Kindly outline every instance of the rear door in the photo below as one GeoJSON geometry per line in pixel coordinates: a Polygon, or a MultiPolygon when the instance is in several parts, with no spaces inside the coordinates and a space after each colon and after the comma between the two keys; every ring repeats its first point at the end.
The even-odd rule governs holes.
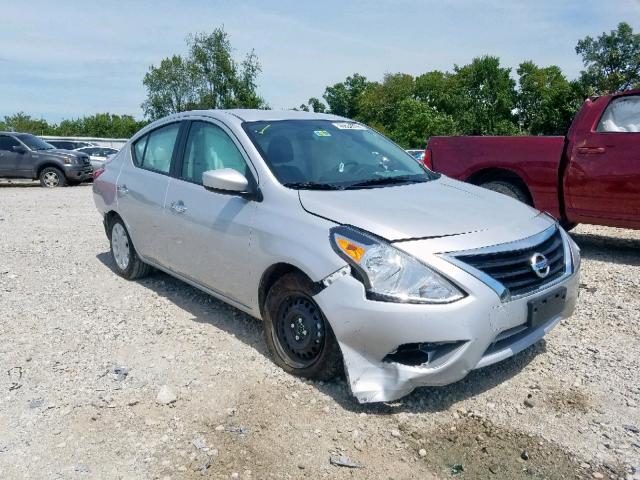
{"type": "Polygon", "coordinates": [[[136,250],[144,257],[162,265],[166,260],[166,239],[162,237],[161,232],[164,219],[164,203],[167,189],[171,179],[170,175],[171,163],[177,148],[181,122],[173,122],[162,126],[141,137],[133,143],[131,149],[124,161],[117,183],[118,212],[124,220],[136,250]]]}
{"type": "Polygon", "coordinates": [[[575,143],[572,149],[568,170],[565,176],[565,199],[569,218],[586,221],[595,218],[601,219],[603,224],[609,220],[640,221],[640,95],[629,95],[613,98],[594,128],[588,132],[583,140],[575,143]]]}
{"type": "Polygon", "coordinates": [[[0,176],[19,176],[18,171],[18,158],[21,154],[13,151],[13,147],[21,145],[16,139],[9,135],[2,134],[0,137],[0,176]]]}
{"type": "Polygon", "coordinates": [[[236,140],[223,124],[211,121],[192,121],[188,128],[182,161],[177,163],[174,173],[176,178],[169,184],[165,204],[168,247],[168,265],[175,272],[244,305],[250,302],[252,291],[248,283],[251,261],[249,249],[254,215],[257,203],[246,199],[239,195],[209,191],[202,186],[202,175],[205,171],[226,168],[236,169],[252,182],[256,177],[236,140]]]}

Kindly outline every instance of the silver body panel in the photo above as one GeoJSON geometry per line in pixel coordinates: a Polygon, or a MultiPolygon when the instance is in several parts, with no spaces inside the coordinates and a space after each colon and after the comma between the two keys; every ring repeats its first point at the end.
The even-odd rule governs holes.
{"type": "MultiPolygon", "coordinates": [[[[546,231],[555,224],[548,216],[507,197],[443,177],[427,183],[348,191],[299,191],[283,187],[276,179],[243,130],[243,121],[316,118],[345,120],[335,116],[303,112],[234,110],[188,112],[167,117],[146,127],[133,137],[105,168],[105,172],[94,181],[94,200],[102,216],[114,211],[122,217],[137,251],[143,260],[261,319],[259,289],[262,277],[274,264],[290,264],[305,273],[314,283],[329,278],[315,298],[330,323],[341,348],[351,391],[362,402],[395,400],[421,385],[441,385],[459,380],[471,370],[500,361],[531,345],[572,312],[577,295],[578,273],[570,265],[554,286],[567,288],[567,301],[564,311],[540,327],[517,334],[506,348],[488,351],[500,336],[527,322],[527,302],[551,289],[549,285],[531,294],[506,301],[484,277],[455,263],[456,252],[490,248],[508,248],[512,242],[522,242],[546,231]],[[131,142],[161,125],[182,120],[199,120],[214,123],[227,132],[242,154],[261,195],[260,200],[208,190],[200,185],[139,168],[132,163],[131,142]],[[329,229],[339,224],[352,225],[385,239],[463,287],[468,296],[453,303],[436,305],[392,303],[367,299],[363,284],[350,275],[331,275],[348,265],[333,249],[329,241],[329,229]],[[437,367],[413,366],[384,362],[383,357],[402,344],[416,342],[443,342],[458,341],[467,342],[437,367]]],[[[571,256],[568,236],[562,231],[566,256],[571,256]]]]}

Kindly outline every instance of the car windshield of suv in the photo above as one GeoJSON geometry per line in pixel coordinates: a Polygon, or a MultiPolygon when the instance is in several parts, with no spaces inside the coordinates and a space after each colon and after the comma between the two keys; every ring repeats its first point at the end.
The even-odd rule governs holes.
{"type": "Polygon", "coordinates": [[[30,134],[18,134],[15,136],[32,150],[48,150],[55,149],[54,146],[46,142],[40,138],[30,134]]]}
{"type": "Polygon", "coordinates": [[[273,173],[282,184],[290,188],[307,189],[337,189],[370,188],[392,185],[423,182],[438,178],[439,175],[424,168],[402,149],[381,135],[361,124],[349,121],[311,120],[271,121],[245,122],[243,127],[273,173]]]}

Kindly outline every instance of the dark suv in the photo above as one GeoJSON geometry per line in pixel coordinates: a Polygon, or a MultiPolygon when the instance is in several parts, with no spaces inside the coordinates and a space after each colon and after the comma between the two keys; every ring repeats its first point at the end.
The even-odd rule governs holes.
{"type": "Polygon", "coordinates": [[[84,153],[58,149],[30,133],[0,132],[0,177],[39,179],[42,186],[49,188],[67,185],[75,185],[92,178],[93,169],[88,155],[84,153]]]}

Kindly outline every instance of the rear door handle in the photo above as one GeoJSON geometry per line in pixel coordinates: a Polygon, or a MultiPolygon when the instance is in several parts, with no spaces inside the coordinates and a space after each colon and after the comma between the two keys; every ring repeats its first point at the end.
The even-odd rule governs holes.
{"type": "Polygon", "coordinates": [[[117,192],[121,195],[127,195],[129,192],[128,187],[127,189],[126,185],[118,185],[117,188],[117,192]]]}
{"type": "Polygon", "coordinates": [[[172,202],[170,205],[171,210],[179,214],[187,212],[187,208],[181,200],[178,201],[172,202]]]}
{"type": "Polygon", "coordinates": [[[591,147],[588,146],[584,147],[578,147],[578,153],[583,154],[602,154],[606,151],[605,147],[591,147]]]}

